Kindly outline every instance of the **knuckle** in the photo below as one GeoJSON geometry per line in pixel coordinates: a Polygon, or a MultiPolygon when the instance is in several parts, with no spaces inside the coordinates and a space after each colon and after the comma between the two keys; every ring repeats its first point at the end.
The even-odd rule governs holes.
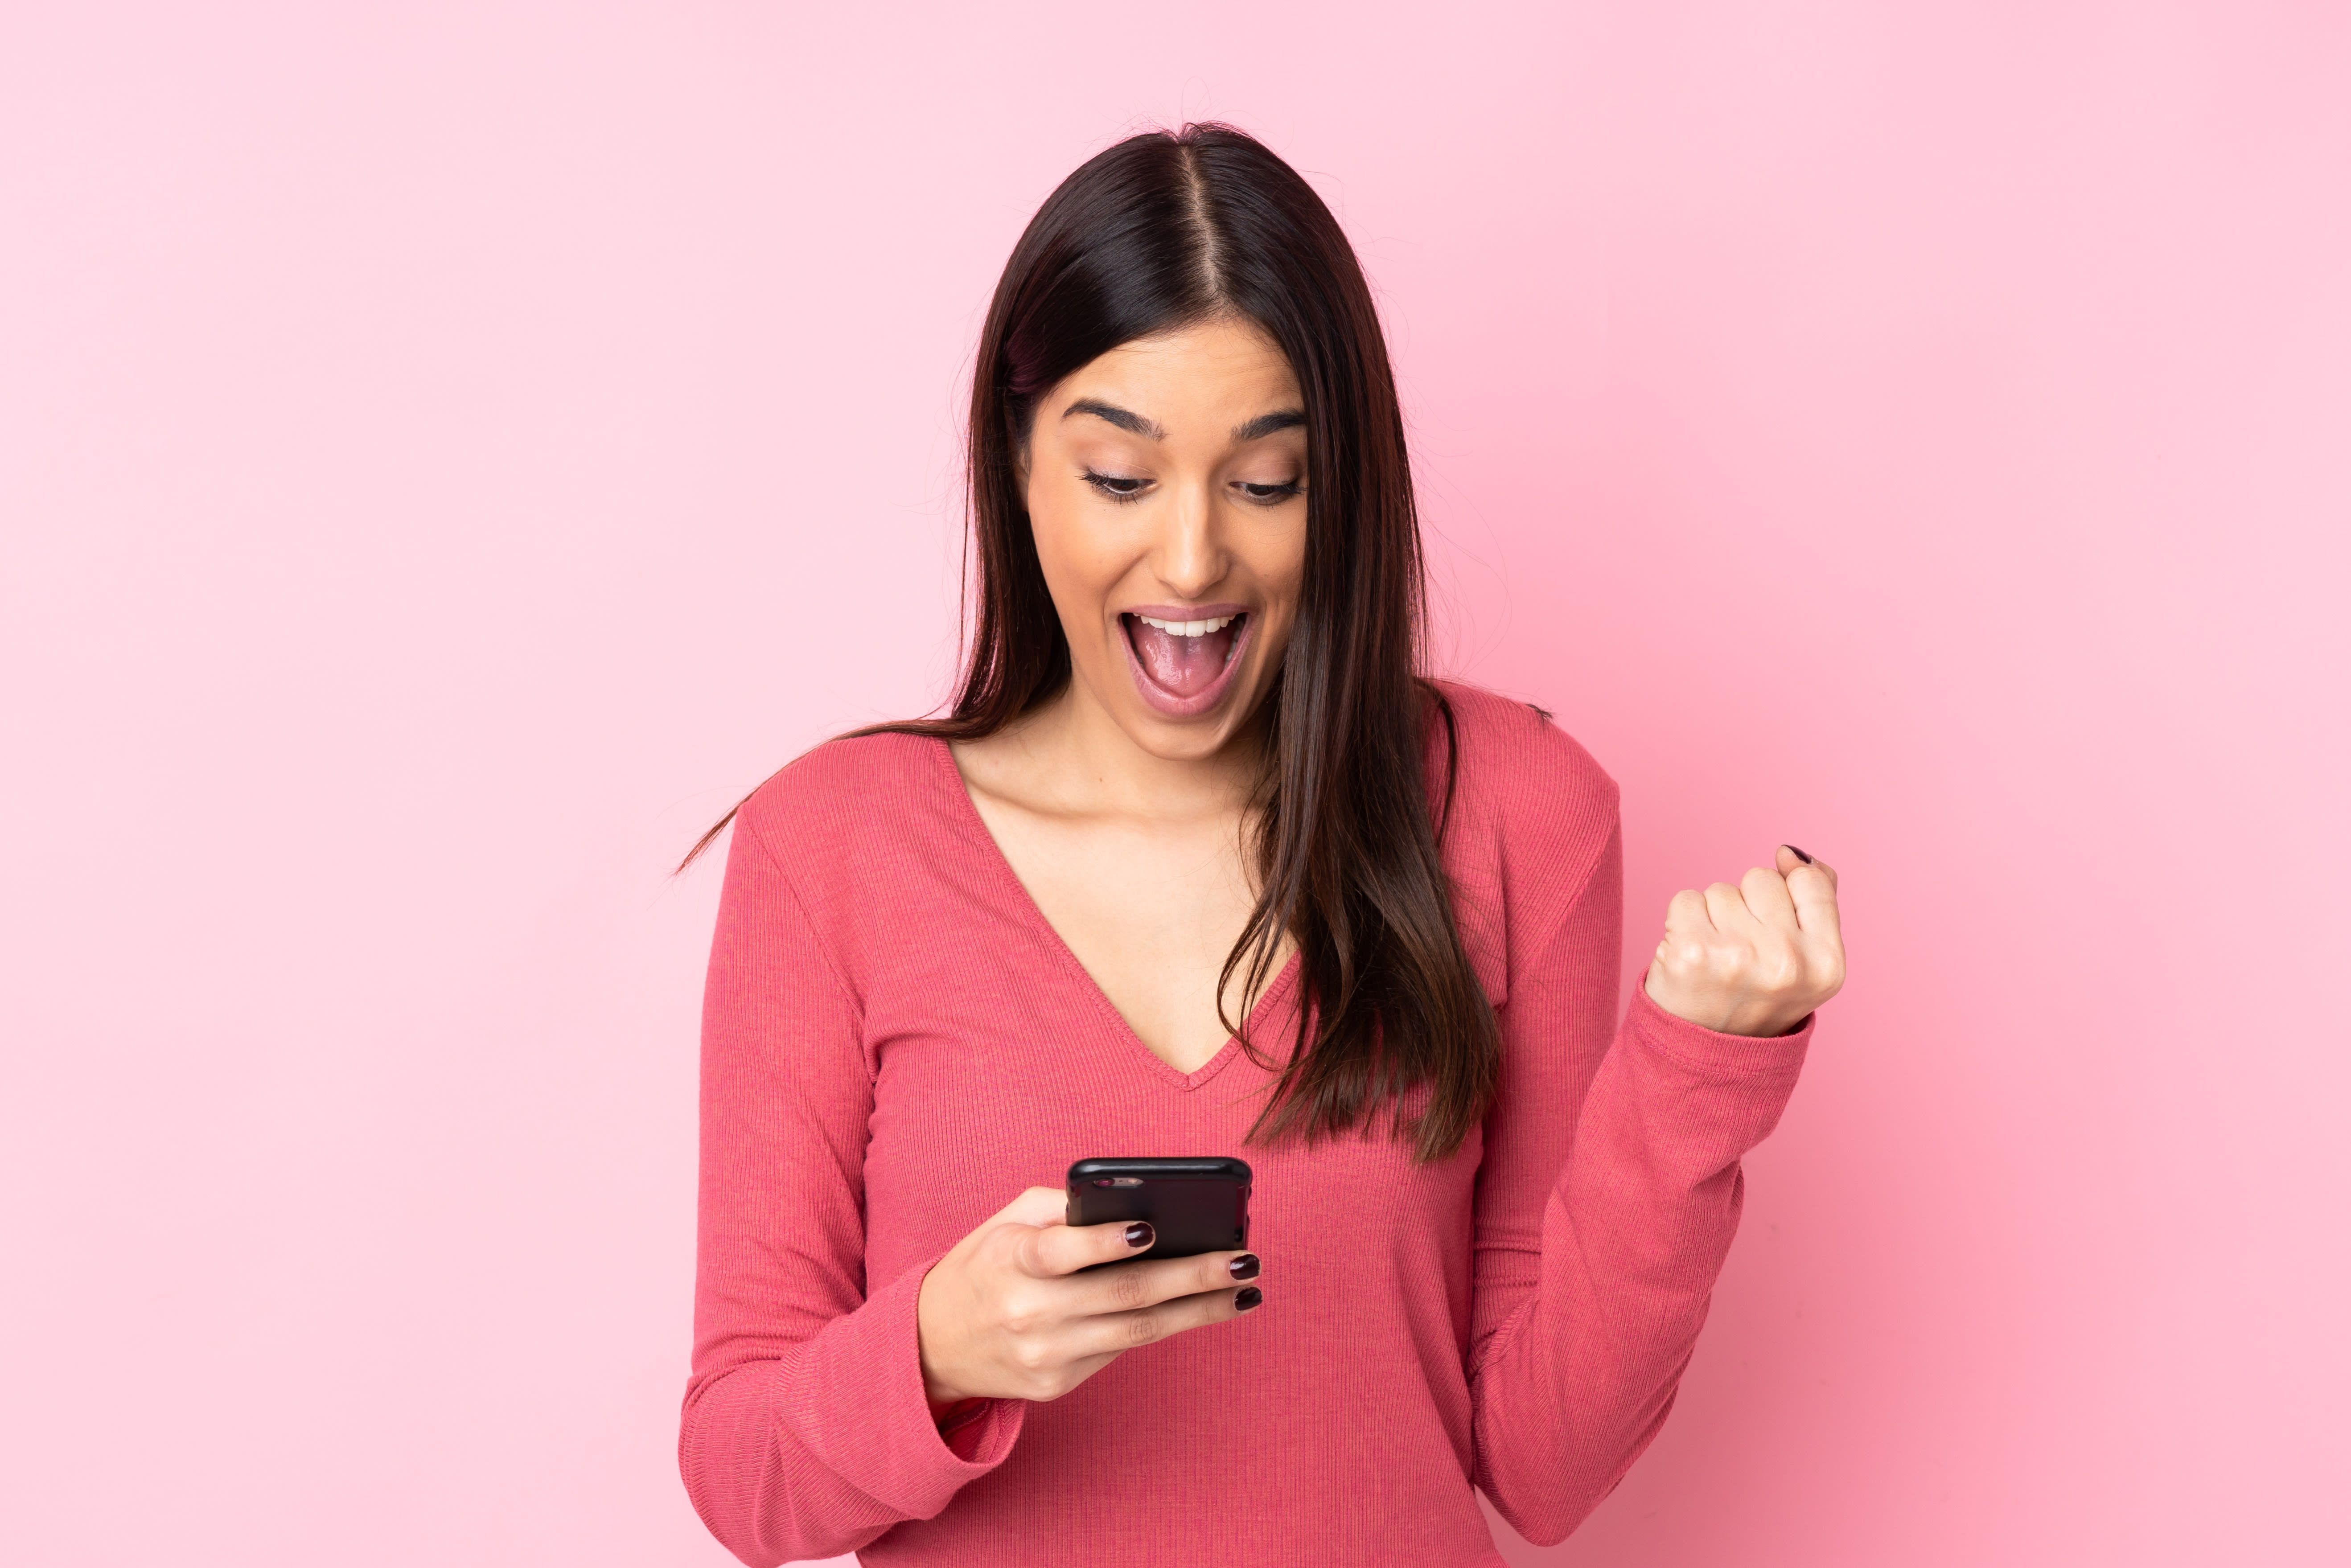
{"type": "Polygon", "coordinates": [[[1045,1346],[1033,1339],[1022,1339],[1016,1343],[1010,1351],[1010,1359],[1017,1369],[1031,1381],[1040,1378],[1050,1370],[1048,1352],[1045,1346]]]}
{"type": "Polygon", "coordinates": [[[1120,1309],[1134,1309],[1149,1304],[1151,1294],[1148,1281],[1140,1269],[1125,1269],[1115,1271],[1110,1282],[1112,1299],[1120,1309]]]}
{"type": "Polygon", "coordinates": [[[1146,1311],[1137,1312],[1126,1319],[1123,1330],[1123,1336],[1129,1345],[1137,1346],[1152,1343],[1163,1337],[1166,1331],[1161,1314],[1155,1312],[1146,1311]]]}

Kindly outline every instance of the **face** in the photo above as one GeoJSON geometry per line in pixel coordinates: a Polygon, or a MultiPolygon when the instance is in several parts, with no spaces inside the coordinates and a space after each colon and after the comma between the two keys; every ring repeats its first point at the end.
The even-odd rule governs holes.
{"type": "Polygon", "coordinates": [[[1040,401],[1025,459],[1026,495],[1039,558],[1072,653],[1075,700],[1099,707],[1143,750],[1169,760],[1203,758],[1217,753],[1246,725],[1277,674],[1294,621],[1303,569],[1307,510],[1303,401],[1287,360],[1258,328],[1225,319],[1120,346],[1074,372],[1040,401]]]}

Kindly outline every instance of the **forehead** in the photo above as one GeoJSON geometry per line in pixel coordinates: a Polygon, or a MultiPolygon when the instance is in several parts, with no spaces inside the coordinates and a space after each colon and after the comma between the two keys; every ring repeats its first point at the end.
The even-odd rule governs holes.
{"type": "Polygon", "coordinates": [[[1290,363],[1270,338],[1253,323],[1224,319],[1133,340],[1112,350],[1073,372],[1052,394],[1053,413],[1080,398],[1095,397],[1149,416],[1174,434],[1186,424],[1207,423],[1221,431],[1255,414],[1300,405],[1300,389],[1290,363]]]}

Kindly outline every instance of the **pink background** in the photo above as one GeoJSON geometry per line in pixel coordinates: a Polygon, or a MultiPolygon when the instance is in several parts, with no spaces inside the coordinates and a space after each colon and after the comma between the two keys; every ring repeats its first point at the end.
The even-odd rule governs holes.
{"type": "Polygon", "coordinates": [[[784,7],[661,5],[11,5],[0,29],[0,1555],[24,1564],[712,1564],[726,1560],[691,1515],[672,1463],[688,1323],[695,1011],[716,876],[663,877],[693,833],[777,763],[836,727],[930,706],[951,662],[956,400],[987,291],[1019,225],[1066,170],[1134,124],[1224,116],[1268,136],[1335,204],[1381,290],[1418,442],[1449,669],[1552,706],[1625,784],[1636,951],[1674,887],[1737,872],[1785,837],[1843,866],[1855,966],[1783,1130],[1753,1161],[1750,1216],[1676,1417],[1648,1458],[1572,1542],[1520,1564],[1928,1565],[2340,1562],[2346,1443],[2345,607],[2351,469],[2351,12],[2322,4],[2188,3],[784,7]]]}

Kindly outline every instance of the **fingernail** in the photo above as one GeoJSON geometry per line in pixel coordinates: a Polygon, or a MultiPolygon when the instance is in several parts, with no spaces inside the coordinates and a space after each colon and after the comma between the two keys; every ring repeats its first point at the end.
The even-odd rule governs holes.
{"type": "Polygon", "coordinates": [[[1244,1281],[1256,1278],[1260,1272],[1261,1265],[1260,1260],[1255,1254],[1244,1254],[1229,1261],[1228,1269],[1232,1278],[1244,1281]]]}
{"type": "Polygon", "coordinates": [[[1799,848],[1792,844],[1786,844],[1782,847],[1786,848],[1802,862],[1808,865],[1813,863],[1813,857],[1799,848]]]}
{"type": "Polygon", "coordinates": [[[1263,1300],[1262,1292],[1258,1287],[1250,1286],[1238,1291],[1233,1301],[1236,1312],[1246,1312],[1258,1307],[1263,1300]]]}
{"type": "Polygon", "coordinates": [[[1155,1239],[1155,1233],[1153,1226],[1147,1222],[1138,1222],[1129,1225],[1123,1234],[1126,1244],[1132,1248],[1141,1249],[1150,1247],[1155,1239]]]}

